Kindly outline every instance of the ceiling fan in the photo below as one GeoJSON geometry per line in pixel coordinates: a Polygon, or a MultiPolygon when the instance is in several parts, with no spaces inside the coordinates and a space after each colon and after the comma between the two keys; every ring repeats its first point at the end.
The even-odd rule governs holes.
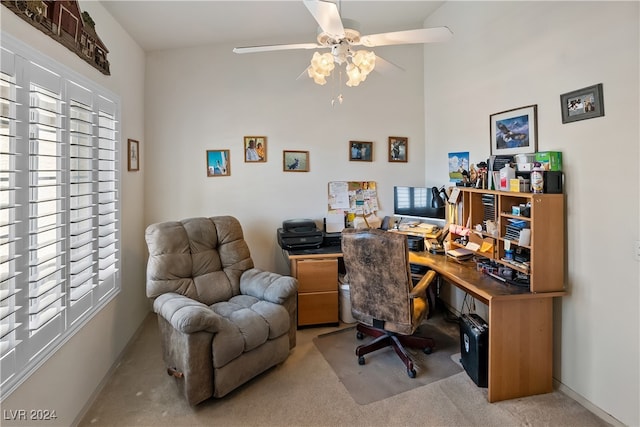
{"type": "Polygon", "coordinates": [[[233,48],[233,52],[240,54],[283,50],[306,49],[330,49],[330,51],[322,54],[315,52],[312,57],[311,64],[305,71],[317,84],[324,85],[336,64],[340,66],[345,64],[346,72],[348,77],[347,86],[358,86],[374,68],[376,64],[376,58],[382,62],[390,64],[370,51],[364,50],[354,50],[358,46],[372,47],[394,45],[441,42],[449,40],[452,36],[451,30],[446,27],[441,27],[382,33],[370,35],[361,35],[358,29],[358,23],[352,20],[341,18],[338,7],[334,2],[323,0],[303,0],[304,4],[319,25],[317,43],[284,44],[242,47],[233,48]]]}

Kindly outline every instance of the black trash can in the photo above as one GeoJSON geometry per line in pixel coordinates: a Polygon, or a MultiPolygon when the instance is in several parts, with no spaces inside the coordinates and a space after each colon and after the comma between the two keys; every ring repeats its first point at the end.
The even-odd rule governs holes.
{"type": "Polygon", "coordinates": [[[460,323],[461,362],[465,370],[477,386],[481,387],[488,387],[488,340],[489,328],[487,323],[477,313],[462,314],[460,323]]]}

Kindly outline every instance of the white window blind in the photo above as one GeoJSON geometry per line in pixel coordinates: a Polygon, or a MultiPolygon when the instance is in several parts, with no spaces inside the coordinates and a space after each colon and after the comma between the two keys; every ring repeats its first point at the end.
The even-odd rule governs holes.
{"type": "Polygon", "coordinates": [[[106,90],[3,33],[0,53],[0,230],[0,394],[5,397],[119,291],[120,248],[119,221],[119,100],[106,90]]]}

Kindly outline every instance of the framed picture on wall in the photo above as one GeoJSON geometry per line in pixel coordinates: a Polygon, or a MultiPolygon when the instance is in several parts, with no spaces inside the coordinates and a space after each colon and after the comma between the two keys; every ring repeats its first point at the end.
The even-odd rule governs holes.
{"type": "Polygon", "coordinates": [[[230,155],[228,149],[221,150],[207,150],[206,154],[207,168],[207,177],[213,177],[230,176],[230,155]]]}
{"type": "Polygon", "coordinates": [[[349,161],[361,161],[372,162],[372,150],[373,142],[355,141],[349,141],[349,161]]]}
{"type": "Polygon", "coordinates": [[[603,91],[603,84],[596,85],[587,87],[560,95],[561,103],[562,123],[567,123],[587,119],[604,116],[603,91]]]}
{"type": "Polygon", "coordinates": [[[490,115],[490,131],[491,155],[502,156],[529,153],[533,153],[537,151],[537,105],[531,105],[513,109],[490,115]]]}
{"type": "Polygon", "coordinates": [[[140,166],[139,149],[139,141],[131,139],[128,139],[127,151],[128,153],[128,171],[138,171],[140,166]]]}
{"type": "Polygon", "coordinates": [[[283,171],[288,172],[309,172],[309,151],[289,151],[285,150],[283,153],[283,171]]]}
{"type": "Polygon", "coordinates": [[[252,163],[257,162],[266,162],[267,144],[267,138],[264,136],[244,136],[244,161],[252,163]]]}
{"type": "Polygon", "coordinates": [[[388,162],[408,162],[408,138],[404,137],[390,136],[388,139],[388,156],[389,154],[388,162]]]}

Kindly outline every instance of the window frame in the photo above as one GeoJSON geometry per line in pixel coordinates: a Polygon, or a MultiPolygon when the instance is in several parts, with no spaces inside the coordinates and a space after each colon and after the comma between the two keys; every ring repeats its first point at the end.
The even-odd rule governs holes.
{"type": "Polygon", "coordinates": [[[119,294],[121,287],[121,157],[122,147],[120,127],[121,102],[118,96],[86,77],[70,69],[2,31],[0,42],[2,90],[1,162],[3,169],[0,174],[0,328],[0,396],[5,399],[112,300],[119,294]],[[53,285],[56,291],[49,293],[49,288],[40,284],[37,272],[41,265],[49,266],[53,254],[60,272],[53,285]],[[87,144],[84,148],[74,142],[73,115],[84,117],[87,144]],[[31,99],[38,90],[41,74],[44,89],[53,88],[53,97],[44,108],[31,99]],[[40,214],[35,206],[43,202],[44,197],[54,197],[59,211],[40,214]],[[51,186],[42,184],[33,169],[33,165],[41,165],[45,178],[55,180],[56,194],[51,196],[51,186]],[[35,323],[41,318],[38,303],[48,309],[53,299],[56,305],[51,319],[44,315],[42,325],[35,323]],[[49,239],[53,234],[58,254],[48,248],[49,240],[40,241],[37,236],[46,232],[49,239]],[[48,127],[44,133],[56,135],[54,140],[41,139],[36,130],[41,126],[48,127]],[[73,230],[86,230],[82,244],[74,243],[73,230]],[[86,113],[76,109],[80,99],[85,99],[86,113]],[[84,173],[89,177],[82,182],[78,177],[84,173]],[[48,330],[41,334],[36,325],[48,330]],[[34,224],[39,227],[40,233],[34,233],[34,224]],[[80,294],[75,287],[85,286],[80,294]],[[13,74],[13,82],[4,78],[13,74]],[[59,95],[59,106],[54,97],[59,95]],[[7,94],[14,99],[4,99],[7,94]],[[59,84],[59,93],[54,89],[59,84]]]}

